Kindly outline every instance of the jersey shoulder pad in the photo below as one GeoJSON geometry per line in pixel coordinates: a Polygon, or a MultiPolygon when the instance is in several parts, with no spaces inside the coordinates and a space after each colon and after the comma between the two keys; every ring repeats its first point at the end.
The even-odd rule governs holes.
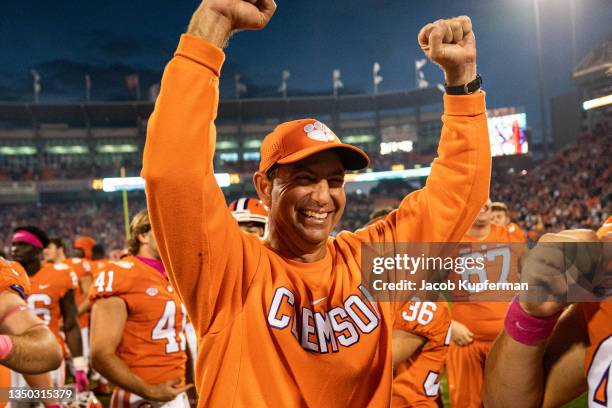
{"type": "Polygon", "coordinates": [[[138,275],[134,262],[122,260],[118,261],[107,262],[104,267],[97,271],[94,279],[90,287],[88,295],[91,300],[114,296],[120,296],[129,293],[133,287],[135,279],[138,275]]]}
{"type": "Polygon", "coordinates": [[[58,271],[66,271],[71,270],[71,266],[66,263],[61,262],[57,262],[53,264],[52,263],[52,268],[58,271]]]}
{"type": "Polygon", "coordinates": [[[430,302],[432,301],[420,302],[409,302],[398,309],[398,314],[395,320],[394,328],[412,333],[426,338],[431,341],[437,342],[438,340],[443,341],[451,321],[449,310],[446,302],[430,302]]]}
{"type": "Polygon", "coordinates": [[[17,293],[21,297],[25,299],[30,292],[30,282],[26,272],[20,264],[0,258],[0,291],[11,290],[17,293]]]}

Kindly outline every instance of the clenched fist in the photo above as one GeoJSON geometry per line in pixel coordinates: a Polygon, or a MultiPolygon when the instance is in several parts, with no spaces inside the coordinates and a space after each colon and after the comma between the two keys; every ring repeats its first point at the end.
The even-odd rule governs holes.
{"type": "Polygon", "coordinates": [[[276,3],[272,0],[204,0],[193,15],[187,31],[190,34],[198,36],[223,49],[232,32],[239,30],[259,30],[264,28],[270,20],[276,9],[276,3]]]}
{"type": "Polygon", "coordinates": [[[475,79],[477,73],[476,68],[476,43],[470,18],[466,16],[461,16],[455,18],[439,20],[424,26],[418,34],[418,42],[426,56],[432,61],[443,68],[447,85],[463,85],[475,79]]]}
{"type": "Polygon", "coordinates": [[[602,300],[611,295],[612,285],[612,272],[610,268],[611,248],[612,243],[606,237],[599,239],[593,231],[587,230],[567,230],[559,233],[543,235],[536,246],[530,252],[526,258],[521,271],[521,281],[529,284],[529,290],[520,293],[519,299],[524,310],[534,316],[550,316],[556,314],[568,304],[580,301],[593,301],[602,300]]]}

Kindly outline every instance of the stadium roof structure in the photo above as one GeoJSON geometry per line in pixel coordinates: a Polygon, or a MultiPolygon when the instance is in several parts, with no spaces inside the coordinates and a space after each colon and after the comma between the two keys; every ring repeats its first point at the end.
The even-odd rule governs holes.
{"type": "Polygon", "coordinates": [[[599,81],[603,79],[610,81],[610,77],[612,77],[612,33],[607,39],[589,52],[576,66],[572,74],[572,78],[579,84],[586,84],[590,82],[599,81]]]}
{"type": "MultiPolygon", "coordinates": [[[[234,100],[221,100],[217,120],[233,122],[308,116],[313,115],[369,112],[416,108],[441,103],[442,91],[436,87],[429,88],[373,94],[329,96],[311,96],[280,98],[261,98],[234,100]]],[[[59,104],[12,102],[0,102],[0,127],[30,127],[42,124],[60,124],[75,127],[96,127],[137,126],[143,120],[149,117],[153,109],[153,102],[130,101],[128,102],[88,102],[65,104],[59,104]]]]}

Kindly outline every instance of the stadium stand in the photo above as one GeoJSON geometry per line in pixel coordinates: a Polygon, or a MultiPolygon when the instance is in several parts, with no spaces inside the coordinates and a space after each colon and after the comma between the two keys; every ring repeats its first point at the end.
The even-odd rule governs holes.
{"type": "MultiPolygon", "coordinates": [[[[497,174],[492,181],[492,200],[506,202],[511,212],[511,218],[527,231],[531,240],[536,240],[543,232],[558,231],[568,228],[597,228],[612,212],[612,168],[609,164],[609,159],[612,155],[612,126],[610,121],[600,124],[592,133],[584,132],[578,139],[578,143],[556,153],[553,157],[540,163],[525,174],[497,174]]],[[[53,235],[58,235],[71,239],[79,235],[93,235],[110,250],[123,247],[122,206],[120,199],[109,200],[99,198],[76,202],[0,206],[0,227],[2,231],[12,231],[13,226],[30,222],[35,222],[53,235]]],[[[346,210],[338,230],[346,229],[353,230],[365,225],[372,211],[378,208],[397,205],[401,197],[421,186],[420,182],[414,183],[401,180],[387,180],[379,183],[367,192],[355,191],[348,194],[346,210]]],[[[145,205],[143,193],[131,193],[130,206],[136,212],[145,205]]],[[[9,236],[2,236],[0,249],[8,252],[9,236]]],[[[219,171],[235,171],[235,167],[221,167],[219,171]]],[[[240,196],[238,192],[227,196],[228,201],[240,196]]],[[[139,169],[136,165],[131,172],[136,175],[139,169]]],[[[401,164],[401,155],[395,157],[401,164]]]]}
{"type": "MultiPolygon", "coordinates": [[[[124,167],[128,176],[139,176],[147,119],[154,106],[149,102],[90,103],[55,105],[0,102],[0,228],[9,232],[17,224],[34,223],[54,234],[70,239],[82,234],[94,236],[110,250],[123,247],[122,207],[118,193],[104,193],[92,190],[92,180],[103,177],[118,177],[120,167],[124,167]]],[[[440,90],[434,87],[424,89],[367,95],[320,96],[234,100],[222,101],[219,109],[218,126],[219,134],[215,167],[217,171],[238,174],[242,184],[225,190],[228,201],[242,196],[254,194],[250,179],[258,164],[261,140],[277,123],[299,117],[315,116],[326,122],[347,142],[358,146],[370,154],[372,170],[389,170],[398,165],[407,168],[429,165],[434,157],[440,130],[440,90]],[[380,154],[380,142],[413,140],[413,150],[380,154]]],[[[612,172],[610,165],[612,130],[612,110],[609,106],[582,113],[582,133],[573,137],[574,142],[547,159],[533,164],[517,156],[495,158],[491,199],[507,203],[513,220],[527,231],[532,241],[545,232],[577,227],[595,228],[612,213],[612,172]]],[[[365,224],[374,209],[397,205],[399,199],[409,192],[421,187],[423,179],[411,180],[388,180],[362,188],[351,188],[347,194],[347,209],[338,229],[355,229],[365,224]]],[[[612,67],[612,36],[588,53],[575,68],[571,76],[586,99],[610,94],[609,72],[612,67]]],[[[143,192],[130,192],[130,206],[134,213],[145,206],[143,192]]],[[[9,237],[5,234],[0,239],[0,251],[8,252],[9,237]]]]}

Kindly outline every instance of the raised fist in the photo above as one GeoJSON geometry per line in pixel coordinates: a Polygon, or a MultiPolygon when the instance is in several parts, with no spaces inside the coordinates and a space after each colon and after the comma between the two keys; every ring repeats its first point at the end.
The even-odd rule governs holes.
{"type": "Polygon", "coordinates": [[[594,232],[589,230],[567,230],[560,233],[543,235],[536,246],[530,252],[525,259],[521,272],[521,281],[529,284],[529,290],[520,293],[519,298],[521,305],[525,311],[535,316],[550,316],[557,313],[570,303],[602,300],[611,295],[612,281],[610,266],[610,243],[604,239],[600,240],[594,232]]]}
{"type": "Polygon", "coordinates": [[[442,67],[445,73],[447,85],[463,85],[473,80],[476,76],[476,43],[470,18],[466,16],[462,16],[454,18],[438,20],[423,27],[418,34],[418,42],[426,56],[432,61],[442,67]]]}
{"type": "Polygon", "coordinates": [[[258,30],[262,29],[267,25],[276,9],[276,3],[272,0],[204,0],[193,15],[188,28],[188,33],[199,36],[207,40],[220,47],[224,46],[231,33],[238,30],[258,30]]]}

